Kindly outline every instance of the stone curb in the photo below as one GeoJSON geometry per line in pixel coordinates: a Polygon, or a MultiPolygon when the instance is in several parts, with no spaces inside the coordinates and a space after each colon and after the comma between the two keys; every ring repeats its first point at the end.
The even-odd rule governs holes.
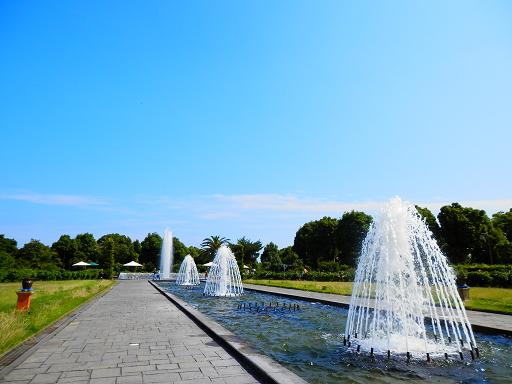
{"type": "Polygon", "coordinates": [[[245,368],[254,376],[263,383],[280,384],[306,384],[307,382],[272,359],[257,352],[246,344],[242,339],[210,319],[205,315],[174,295],[165,291],[152,281],[147,281],[156,289],[170,301],[174,304],[214,340],[231,354],[245,368]]]}
{"type": "Polygon", "coordinates": [[[58,333],[70,323],[79,315],[111,290],[113,285],[109,287],[80,305],[70,312],[51,324],[42,329],[36,334],[10,350],[0,357],[0,383],[4,378],[4,377],[26,360],[41,344],[55,336],[58,333]]]}

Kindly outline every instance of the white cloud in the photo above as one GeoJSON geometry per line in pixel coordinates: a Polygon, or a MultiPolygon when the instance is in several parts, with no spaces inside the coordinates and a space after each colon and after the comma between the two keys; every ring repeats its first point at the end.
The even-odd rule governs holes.
{"type": "MultiPolygon", "coordinates": [[[[303,197],[292,195],[270,194],[248,194],[226,195],[219,194],[210,196],[213,201],[209,204],[215,204],[217,210],[215,216],[221,217],[224,210],[226,218],[235,216],[237,212],[259,211],[264,212],[312,213],[325,214],[333,214],[340,215],[344,212],[354,210],[363,211],[369,213],[377,213],[387,202],[387,200],[379,201],[375,200],[361,201],[346,201],[319,199],[303,197]]],[[[457,201],[463,206],[486,210],[489,214],[502,210],[509,210],[512,206],[512,199],[495,199],[493,200],[477,200],[457,201]]],[[[454,201],[437,201],[411,202],[438,212],[442,206],[451,204],[454,201]]],[[[205,200],[206,206],[208,206],[208,201],[205,200]]]]}
{"type": "Polygon", "coordinates": [[[53,205],[76,206],[81,206],[102,205],[106,204],[106,201],[97,197],[76,195],[54,194],[25,193],[24,193],[13,194],[4,194],[0,195],[0,199],[7,200],[14,200],[30,202],[36,204],[53,205]]]}
{"type": "Polygon", "coordinates": [[[343,212],[349,210],[355,210],[376,211],[386,202],[376,201],[349,202],[321,199],[305,198],[292,195],[268,194],[247,194],[245,195],[213,195],[212,197],[219,202],[224,203],[233,208],[237,208],[243,210],[262,210],[277,211],[300,212],[343,212]]]}

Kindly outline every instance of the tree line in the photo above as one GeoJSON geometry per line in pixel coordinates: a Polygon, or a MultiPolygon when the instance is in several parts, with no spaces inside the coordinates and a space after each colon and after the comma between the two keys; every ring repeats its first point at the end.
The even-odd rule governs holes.
{"type": "MultiPolygon", "coordinates": [[[[174,263],[179,264],[188,253],[193,256],[199,266],[213,260],[216,251],[223,243],[230,247],[238,261],[240,268],[266,270],[276,272],[314,270],[336,272],[344,265],[355,266],[362,242],[373,220],[371,216],[363,212],[352,211],[343,213],[341,218],[324,217],[304,224],[297,231],[292,246],[280,248],[270,241],[264,248],[260,240],[254,241],[244,237],[233,242],[221,236],[211,236],[203,240],[199,247],[186,245],[177,238],[173,237],[174,263]]],[[[118,233],[107,234],[96,240],[91,233],[82,233],[74,237],[64,234],[49,247],[37,240],[32,240],[19,249],[15,240],[0,234],[0,270],[19,268],[36,269],[58,269],[71,270],[73,264],[79,261],[97,262],[107,278],[122,269],[122,264],[134,260],[144,265],[144,270],[151,271],[158,269],[162,239],[158,233],[149,233],[141,242],[118,233]]],[[[507,212],[499,212],[490,217],[482,210],[466,207],[454,203],[441,208],[437,219],[429,209],[416,206],[440,246],[452,263],[512,264],[512,208],[507,212]]]]}

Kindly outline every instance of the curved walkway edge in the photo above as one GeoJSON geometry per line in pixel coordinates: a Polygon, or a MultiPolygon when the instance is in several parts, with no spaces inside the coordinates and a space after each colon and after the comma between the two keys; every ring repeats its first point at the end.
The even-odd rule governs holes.
{"type": "Polygon", "coordinates": [[[180,309],[205,332],[237,359],[247,370],[262,382],[276,384],[306,384],[307,382],[275,361],[268,357],[257,352],[246,344],[242,339],[226,329],[216,322],[212,320],[176,296],[164,290],[155,283],[149,281],[157,290],[180,309]]]}
{"type": "MultiPolygon", "coordinates": [[[[348,308],[350,304],[351,297],[342,295],[307,291],[285,288],[244,283],[244,289],[258,291],[270,294],[279,295],[301,300],[321,302],[320,303],[348,308]]],[[[470,322],[474,330],[486,333],[512,335],[512,315],[499,314],[487,312],[483,312],[471,310],[466,310],[470,322]]]]}

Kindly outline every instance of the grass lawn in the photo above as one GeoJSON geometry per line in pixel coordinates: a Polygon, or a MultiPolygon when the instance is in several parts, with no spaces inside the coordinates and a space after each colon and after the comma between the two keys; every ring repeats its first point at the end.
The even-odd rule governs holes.
{"type": "Polygon", "coordinates": [[[512,314],[512,289],[508,288],[499,288],[477,287],[470,287],[470,299],[465,302],[465,307],[468,309],[505,312],[503,313],[512,314]]]}
{"type": "MultiPolygon", "coordinates": [[[[494,311],[512,314],[512,289],[507,288],[470,287],[470,300],[465,301],[465,307],[468,309],[490,311],[494,311]]],[[[246,283],[297,289],[325,293],[332,293],[344,295],[351,295],[352,286],[352,282],[326,282],[306,281],[284,280],[250,280],[243,280],[246,283]]]]}
{"type": "Polygon", "coordinates": [[[17,299],[16,291],[21,287],[21,283],[0,283],[0,355],[65,315],[78,306],[113,284],[111,280],[73,280],[71,281],[60,281],[34,282],[33,286],[34,292],[29,313],[15,311],[17,299]]]}
{"type": "Polygon", "coordinates": [[[352,287],[353,282],[326,282],[308,281],[286,280],[253,280],[249,279],[244,281],[244,283],[256,284],[303,290],[308,291],[346,295],[351,295],[352,287]]]}

